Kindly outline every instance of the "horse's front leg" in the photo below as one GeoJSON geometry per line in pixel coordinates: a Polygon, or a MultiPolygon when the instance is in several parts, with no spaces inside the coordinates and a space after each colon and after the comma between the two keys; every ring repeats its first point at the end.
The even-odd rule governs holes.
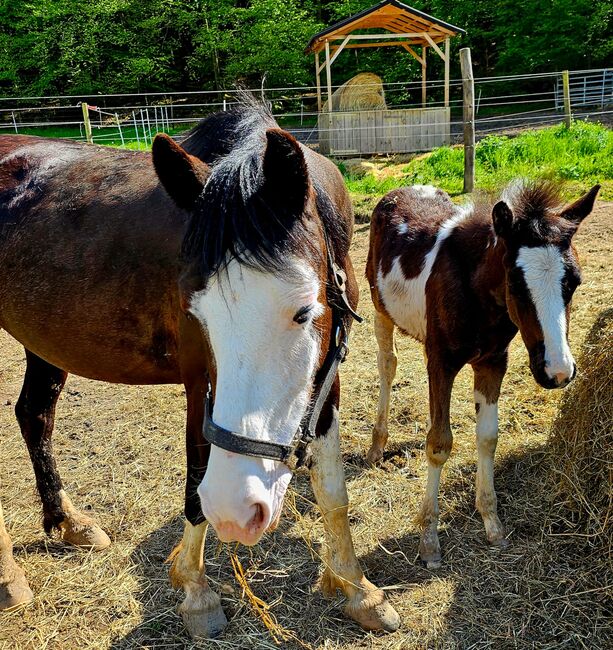
{"type": "Polygon", "coordinates": [[[478,461],[476,479],[476,506],[482,517],[488,540],[494,546],[504,547],[508,545],[504,528],[500,521],[497,511],[497,498],[494,486],[494,460],[498,437],[498,401],[501,385],[507,366],[507,357],[506,352],[502,356],[473,365],[474,375],[474,392],[476,415],[476,436],[478,461]]]}
{"type": "Polygon", "coordinates": [[[383,591],[367,580],[362,571],[355,554],[348,521],[348,497],[340,450],[338,415],[337,407],[330,402],[322,411],[322,422],[326,417],[326,412],[330,421],[329,430],[312,442],[311,473],[311,480],[316,500],[322,513],[327,545],[327,563],[322,579],[322,591],[332,594],[339,587],[348,599],[346,614],[366,629],[394,631],[398,628],[400,621],[398,614],[386,599],[383,591]]]}
{"type": "Polygon", "coordinates": [[[170,572],[171,583],[174,587],[183,589],[185,593],[185,599],[179,606],[177,611],[182,617],[186,628],[192,637],[214,638],[220,634],[227,625],[227,619],[221,607],[220,597],[210,587],[205,575],[204,550],[207,523],[203,522],[194,526],[186,520],[183,538],[181,542],[171,555],[172,561],[170,572]]]}
{"type": "Polygon", "coordinates": [[[206,388],[206,379],[201,373],[198,380],[186,383],[187,409],[186,444],[187,465],[185,503],[186,522],[182,541],[171,554],[172,564],[170,571],[170,578],[173,586],[184,590],[185,598],[178,608],[189,634],[194,637],[212,638],[219,635],[228,623],[221,606],[219,596],[209,586],[205,575],[204,546],[207,524],[202,513],[197,488],[204,475],[208,461],[210,447],[202,437],[202,429],[206,388]]]}

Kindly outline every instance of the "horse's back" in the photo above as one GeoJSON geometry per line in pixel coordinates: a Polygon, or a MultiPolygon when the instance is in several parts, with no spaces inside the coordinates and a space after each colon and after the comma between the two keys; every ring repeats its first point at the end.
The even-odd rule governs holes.
{"type": "Polygon", "coordinates": [[[386,313],[401,330],[421,341],[425,341],[427,316],[426,286],[441,245],[453,225],[460,217],[460,209],[454,205],[446,193],[431,186],[417,186],[399,188],[387,194],[375,208],[371,221],[369,250],[366,272],[375,306],[378,310],[386,313]]]}
{"type": "Polygon", "coordinates": [[[0,138],[0,325],[37,355],[70,372],[99,379],[131,383],[145,383],[178,380],[176,331],[178,258],[186,214],[177,208],[158,183],[149,154],[42,138],[7,136],[0,138]]]}

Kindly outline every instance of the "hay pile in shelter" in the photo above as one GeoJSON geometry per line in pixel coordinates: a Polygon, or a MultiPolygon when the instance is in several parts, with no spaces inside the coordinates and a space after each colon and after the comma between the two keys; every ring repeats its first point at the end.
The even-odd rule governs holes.
{"type": "MultiPolygon", "coordinates": [[[[332,111],[382,110],[387,108],[385,98],[382,79],[378,75],[371,73],[360,73],[340,86],[332,95],[332,111]]],[[[323,112],[328,111],[328,100],[323,105],[323,112]]]]}

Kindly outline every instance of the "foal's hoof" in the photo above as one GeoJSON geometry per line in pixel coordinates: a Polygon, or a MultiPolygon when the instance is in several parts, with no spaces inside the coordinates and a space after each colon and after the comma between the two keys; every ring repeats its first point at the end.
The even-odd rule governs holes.
{"type": "Polygon", "coordinates": [[[227,625],[227,619],[220,604],[216,608],[204,610],[191,610],[183,609],[181,605],[178,610],[182,617],[185,627],[192,638],[216,638],[221,634],[227,625]]]}
{"type": "Polygon", "coordinates": [[[92,518],[77,512],[78,513],[72,514],[59,524],[60,535],[62,540],[75,546],[98,551],[105,549],[110,546],[111,540],[92,518]]]}
{"type": "Polygon", "coordinates": [[[33,594],[29,586],[24,574],[18,567],[14,579],[10,582],[0,584],[0,610],[12,610],[24,606],[33,600],[33,594]]]}
{"type": "Polygon", "coordinates": [[[350,600],[345,609],[346,615],[356,621],[363,628],[367,630],[381,630],[389,632],[393,632],[397,630],[400,625],[400,618],[398,614],[385,597],[384,593],[381,589],[377,589],[374,585],[364,578],[362,581],[363,591],[359,592],[350,600]]]}
{"type": "Polygon", "coordinates": [[[510,545],[509,540],[505,537],[496,538],[488,540],[491,546],[502,550],[507,549],[510,545]]]}
{"type": "Polygon", "coordinates": [[[383,456],[383,450],[377,447],[371,447],[366,456],[366,463],[371,466],[375,465],[382,460],[383,456]]]}
{"type": "Polygon", "coordinates": [[[421,560],[428,569],[438,569],[441,567],[442,561],[441,551],[436,526],[431,524],[423,531],[419,547],[419,555],[421,560]]]}

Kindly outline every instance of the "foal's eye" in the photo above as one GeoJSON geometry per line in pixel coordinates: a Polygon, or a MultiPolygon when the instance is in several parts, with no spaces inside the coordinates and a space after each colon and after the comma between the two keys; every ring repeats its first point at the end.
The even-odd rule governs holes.
{"type": "Polygon", "coordinates": [[[312,310],[312,306],[307,306],[303,307],[294,315],[293,320],[298,324],[302,324],[306,323],[309,319],[309,314],[312,310]]]}

